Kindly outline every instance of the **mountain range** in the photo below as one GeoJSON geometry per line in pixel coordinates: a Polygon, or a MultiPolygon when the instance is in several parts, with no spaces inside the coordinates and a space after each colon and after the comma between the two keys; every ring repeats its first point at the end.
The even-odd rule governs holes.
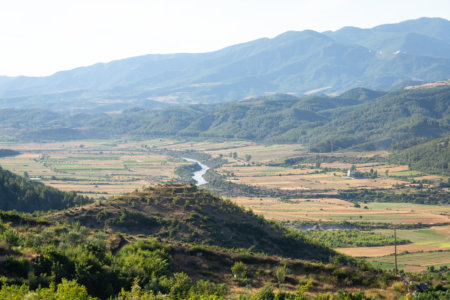
{"type": "Polygon", "coordinates": [[[355,87],[363,87],[381,90],[387,90],[402,86],[450,78],[450,21],[438,18],[422,18],[394,24],[387,24],[368,29],[345,27],[336,31],[316,32],[311,30],[286,32],[273,38],[264,38],[228,47],[214,52],[194,54],[153,54],[113,61],[56,73],[46,77],[0,77],[0,108],[45,108],[57,111],[82,112],[114,112],[133,107],[158,108],[172,104],[213,103],[236,100],[276,93],[283,93],[298,96],[321,93],[338,94],[355,87]]]}

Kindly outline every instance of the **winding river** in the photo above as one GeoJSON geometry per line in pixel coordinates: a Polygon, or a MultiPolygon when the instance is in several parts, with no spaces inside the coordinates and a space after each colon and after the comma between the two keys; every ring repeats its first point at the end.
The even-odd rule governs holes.
{"type": "Polygon", "coordinates": [[[198,186],[208,183],[207,182],[203,177],[206,173],[209,168],[209,167],[205,165],[194,159],[188,158],[183,157],[184,160],[197,163],[201,168],[201,170],[194,172],[194,174],[192,177],[196,183],[197,187],[198,186]]]}

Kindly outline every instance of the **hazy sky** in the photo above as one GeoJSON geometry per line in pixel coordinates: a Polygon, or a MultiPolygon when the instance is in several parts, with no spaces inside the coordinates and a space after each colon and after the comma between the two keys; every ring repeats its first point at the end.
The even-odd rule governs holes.
{"type": "Polygon", "coordinates": [[[237,43],[244,42],[262,37],[272,37],[288,30],[298,30],[311,29],[318,31],[335,30],[349,25],[366,28],[382,24],[423,17],[439,17],[450,19],[450,0],[186,0],[5,0],[0,0],[0,75],[24,75],[35,76],[48,75],[57,71],[122,58],[152,53],[205,52],[215,50],[237,43]]]}

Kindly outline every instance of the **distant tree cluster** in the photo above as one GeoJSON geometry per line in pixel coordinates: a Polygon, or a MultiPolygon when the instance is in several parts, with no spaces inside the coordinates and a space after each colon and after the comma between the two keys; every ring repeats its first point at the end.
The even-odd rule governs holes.
{"type": "Polygon", "coordinates": [[[0,149],[0,157],[2,157],[15,156],[20,154],[20,152],[14,150],[8,149],[0,149]]]}
{"type": "Polygon", "coordinates": [[[413,193],[397,193],[387,190],[366,189],[344,190],[339,191],[339,198],[349,201],[358,202],[401,202],[423,204],[439,204],[446,205],[450,203],[450,192],[439,188],[432,189],[420,190],[413,193]]]}
{"type": "Polygon", "coordinates": [[[191,163],[183,165],[182,165],[176,168],[175,170],[175,174],[178,175],[183,182],[188,183],[193,181],[191,177],[193,176],[193,173],[199,170],[201,170],[201,166],[197,163],[191,163]]]}
{"type": "MultiPolygon", "coordinates": [[[[352,230],[313,230],[303,231],[303,234],[328,246],[332,248],[349,247],[366,247],[379,246],[394,245],[394,236],[390,236],[378,234],[374,232],[368,231],[362,231],[354,229],[352,230]]],[[[397,238],[397,244],[406,244],[411,242],[405,239],[401,239],[397,238]]]]}

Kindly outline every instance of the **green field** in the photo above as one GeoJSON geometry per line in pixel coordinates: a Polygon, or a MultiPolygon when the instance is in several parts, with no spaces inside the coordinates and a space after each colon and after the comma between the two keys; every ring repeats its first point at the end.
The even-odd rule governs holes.
{"type": "Polygon", "coordinates": [[[422,172],[413,170],[404,170],[406,171],[395,172],[388,174],[391,176],[407,177],[412,176],[422,176],[423,174],[422,172]]]}
{"type": "MultiPolygon", "coordinates": [[[[397,256],[398,268],[403,270],[407,272],[411,272],[422,271],[426,269],[430,266],[440,267],[441,266],[450,266],[450,251],[434,251],[432,252],[424,252],[401,254],[397,256]]],[[[393,254],[388,256],[372,258],[367,259],[373,265],[382,269],[393,269],[395,265],[394,262],[394,258],[393,254]]]]}
{"type": "MultiPolygon", "coordinates": [[[[398,237],[410,240],[414,243],[419,245],[423,245],[436,247],[446,249],[450,249],[450,226],[446,226],[441,228],[437,227],[432,228],[428,229],[406,230],[397,230],[398,237]],[[439,232],[435,231],[439,229],[439,232]],[[447,234],[444,233],[447,232],[447,234]]],[[[377,230],[376,232],[387,235],[392,234],[392,230],[377,230]]]]}

